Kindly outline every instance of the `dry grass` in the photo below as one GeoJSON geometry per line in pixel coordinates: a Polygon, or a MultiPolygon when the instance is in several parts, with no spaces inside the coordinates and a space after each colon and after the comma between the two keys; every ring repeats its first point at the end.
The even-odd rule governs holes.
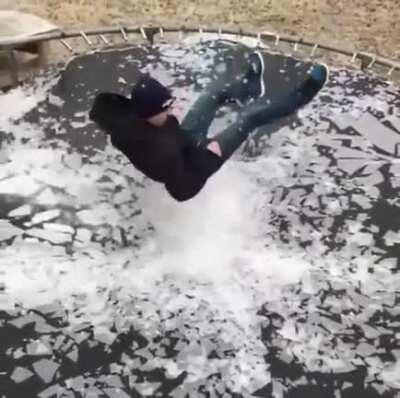
{"type": "Polygon", "coordinates": [[[336,45],[365,50],[394,58],[400,58],[400,13],[399,0],[227,0],[193,0],[189,1],[175,0],[17,0],[0,0],[0,8],[12,8],[34,13],[50,20],[63,27],[94,27],[121,23],[142,24],[151,23],[167,25],[188,23],[208,25],[215,24],[250,26],[256,28],[294,35],[336,45]]]}

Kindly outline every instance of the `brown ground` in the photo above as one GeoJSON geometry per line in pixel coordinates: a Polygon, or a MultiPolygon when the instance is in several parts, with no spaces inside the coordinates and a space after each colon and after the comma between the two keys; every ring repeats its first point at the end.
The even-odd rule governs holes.
{"type": "Polygon", "coordinates": [[[254,28],[298,36],[323,43],[337,45],[350,49],[367,51],[400,60],[400,0],[218,0],[142,0],[138,1],[132,0],[0,0],[0,8],[8,8],[31,12],[48,19],[64,28],[105,26],[119,23],[136,24],[156,23],[165,25],[198,24],[206,25],[214,24],[249,26],[254,28]]]}

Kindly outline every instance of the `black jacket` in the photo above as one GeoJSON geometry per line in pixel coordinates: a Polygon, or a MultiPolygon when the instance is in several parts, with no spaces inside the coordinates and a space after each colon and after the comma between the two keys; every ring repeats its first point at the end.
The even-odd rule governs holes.
{"type": "Polygon", "coordinates": [[[114,146],[127,156],[131,163],[148,177],[156,181],[163,183],[172,197],[179,201],[185,201],[196,195],[203,187],[210,176],[219,169],[223,162],[221,158],[205,148],[194,143],[186,132],[181,129],[179,123],[175,117],[169,116],[166,124],[161,127],[154,126],[146,121],[135,116],[129,99],[120,95],[108,93],[101,93],[96,97],[90,113],[90,119],[96,122],[101,129],[111,136],[111,141],[114,146]]]}

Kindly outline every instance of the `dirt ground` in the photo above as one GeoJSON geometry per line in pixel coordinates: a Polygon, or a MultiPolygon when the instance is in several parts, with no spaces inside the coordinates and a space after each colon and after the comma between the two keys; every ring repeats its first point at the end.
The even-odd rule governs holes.
{"type": "Polygon", "coordinates": [[[51,21],[64,28],[105,26],[120,23],[143,25],[149,23],[160,24],[165,26],[187,24],[238,26],[249,27],[297,36],[327,44],[337,45],[353,50],[362,50],[400,60],[400,11],[399,0],[227,0],[193,0],[189,1],[175,0],[14,0],[0,0],[0,9],[16,9],[34,13],[51,21]]]}

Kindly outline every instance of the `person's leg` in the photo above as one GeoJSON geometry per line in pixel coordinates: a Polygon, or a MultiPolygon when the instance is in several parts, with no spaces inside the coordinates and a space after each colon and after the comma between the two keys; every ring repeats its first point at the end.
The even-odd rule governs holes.
{"type": "Polygon", "coordinates": [[[211,139],[218,143],[221,151],[223,160],[227,160],[240,146],[247,138],[250,133],[257,128],[293,113],[299,108],[312,100],[325,83],[327,78],[327,69],[323,66],[316,66],[312,70],[308,79],[290,94],[280,99],[273,101],[268,104],[264,99],[260,99],[246,107],[239,115],[237,121],[211,139]]]}
{"type": "Polygon", "coordinates": [[[237,101],[241,103],[264,95],[265,91],[265,87],[263,79],[264,71],[264,60],[261,53],[257,52],[250,55],[249,62],[249,68],[246,72],[234,79],[229,76],[224,76],[210,84],[189,110],[180,126],[196,141],[201,142],[205,140],[210,126],[215,116],[218,109],[223,105],[230,101],[237,101]]]}

